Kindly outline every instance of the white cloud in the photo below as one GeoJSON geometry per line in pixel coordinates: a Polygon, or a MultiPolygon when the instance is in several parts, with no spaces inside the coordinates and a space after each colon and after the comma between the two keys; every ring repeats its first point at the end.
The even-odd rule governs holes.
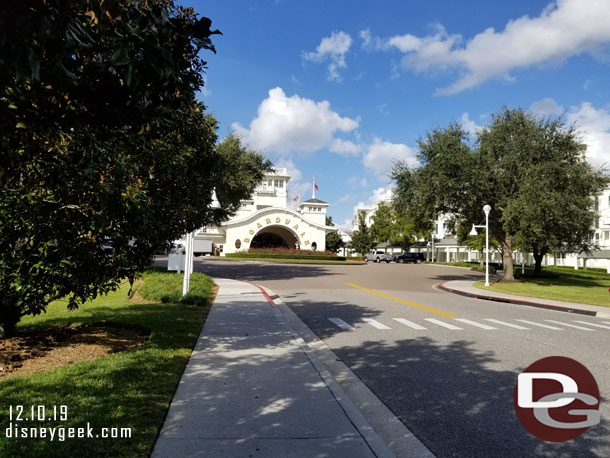
{"type": "Polygon", "coordinates": [[[381,187],[374,189],[366,202],[359,201],[353,208],[353,213],[354,217],[350,220],[346,220],[342,226],[349,228],[344,230],[352,230],[357,229],[357,220],[356,218],[358,210],[363,209],[371,210],[376,207],[378,203],[383,201],[388,202],[392,199],[393,193],[392,188],[388,187],[381,187]]]}
{"type": "Polygon", "coordinates": [[[358,126],[359,121],[346,117],[342,117],[331,109],[328,101],[316,102],[312,100],[294,95],[288,98],[281,88],[277,87],[270,90],[267,98],[262,101],[258,108],[257,117],[253,119],[248,128],[243,127],[240,123],[233,123],[232,128],[252,149],[282,154],[301,153],[311,153],[323,148],[339,148],[350,149],[348,142],[343,143],[334,137],[335,132],[350,132],[355,130],[358,126]]]}
{"type": "Polygon", "coordinates": [[[381,114],[385,116],[389,116],[390,112],[389,111],[387,102],[379,105],[376,108],[381,114]]]}
{"type": "Polygon", "coordinates": [[[337,200],[338,205],[339,204],[344,203],[350,200],[351,196],[349,195],[345,195],[341,197],[337,200]]]}
{"type": "Polygon", "coordinates": [[[326,60],[331,60],[328,68],[329,72],[329,80],[341,81],[341,76],[339,73],[339,69],[347,67],[345,57],[351,46],[352,42],[350,35],[342,31],[335,31],[330,36],[322,39],[315,52],[302,52],[302,58],[309,61],[318,62],[322,62],[326,60]]]}
{"type": "Polygon", "coordinates": [[[335,138],[330,145],[329,148],[330,151],[344,156],[358,156],[362,151],[362,147],[359,145],[350,141],[339,139],[341,138],[335,138]]]}
{"type": "Polygon", "coordinates": [[[384,50],[388,49],[388,45],[385,41],[378,37],[372,37],[372,36],[369,28],[359,31],[359,35],[363,42],[362,47],[367,50],[384,50]]]}
{"type": "Polygon", "coordinates": [[[416,154],[409,146],[402,144],[395,144],[375,138],[373,142],[369,147],[363,158],[363,163],[366,169],[380,177],[385,176],[389,173],[396,162],[406,161],[409,166],[417,166],[416,154]]]}
{"type": "Polygon", "coordinates": [[[550,98],[547,98],[534,102],[531,107],[531,111],[536,114],[547,117],[548,116],[557,116],[561,115],[564,111],[563,107],[557,103],[554,99],[550,98]]]}
{"type": "Polygon", "coordinates": [[[351,187],[355,187],[359,186],[362,187],[366,187],[368,184],[366,177],[362,177],[352,176],[347,181],[348,185],[351,187]]]}
{"type": "Polygon", "coordinates": [[[581,136],[582,141],[587,145],[586,158],[594,166],[610,165],[610,110],[603,108],[597,108],[588,102],[584,102],[579,106],[573,106],[566,110],[554,100],[550,98],[546,98],[532,104],[531,111],[537,115],[550,116],[555,116],[564,115],[564,118],[568,125],[574,125],[581,136]]]}
{"type": "Polygon", "coordinates": [[[568,111],[566,116],[568,123],[575,123],[576,128],[583,134],[583,140],[587,145],[586,157],[589,162],[595,166],[610,165],[610,110],[602,108],[595,108],[590,102],[584,102],[579,106],[571,107],[568,111]]]}
{"type": "MultiPolygon", "coordinates": [[[[387,44],[406,54],[401,62],[404,68],[417,72],[457,71],[460,77],[448,87],[437,90],[437,94],[445,95],[458,93],[494,78],[512,78],[509,71],[558,62],[571,57],[587,53],[598,57],[602,46],[610,42],[610,10],[607,0],[556,0],[548,5],[537,17],[524,16],[508,22],[502,31],[498,32],[491,27],[476,35],[465,43],[461,35],[451,35],[441,26],[437,26],[434,34],[420,38],[410,34],[388,38],[387,44]]],[[[369,43],[375,42],[369,35],[369,43]]]]}
{"type": "Polygon", "coordinates": [[[469,133],[470,135],[475,136],[479,133],[483,126],[479,125],[475,121],[471,120],[468,113],[464,112],[461,117],[460,122],[465,131],[469,133]]]}
{"type": "Polygon", "coordinates": [[[291,177],[287,186],[287,195],[288,193],[287,201],[288,207],[294,210],[298,209],[298,203],[308,199],[309,194],[311,191],[312,183],[308,180],[304,181],[302,173],[297,167],[291,159],[281,159],[275,162],[274,166],[278,168],[287,168],[287,174],[291,177]],[[297,196],[301,197],[297,203],[293,199],[297,196]]]}

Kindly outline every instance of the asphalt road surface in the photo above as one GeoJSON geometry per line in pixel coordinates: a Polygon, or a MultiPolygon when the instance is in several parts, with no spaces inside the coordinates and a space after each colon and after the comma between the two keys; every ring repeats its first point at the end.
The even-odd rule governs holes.
{"type": "Polygon", "coordinates": [[[528,307],[467,298],[438,290],[434,286],[451,279],[482,278],[468,270],[441,266],[386,263],[356,266],[272,264],[195,260],[195,270],[215,277],[239,279],[257,283],[273,290],[395,414],[437,457],[610,457],[610,408],[607,398],[610,392],[610,320],[528,307]],[[544,442],[529,434],[519,423],[513,410],[513,394],[518,374],[535,361],[548,356],[567,356],[584,364],[595,377],[600,389],[602,422],[575,440],[558,443],[544,442]]]}

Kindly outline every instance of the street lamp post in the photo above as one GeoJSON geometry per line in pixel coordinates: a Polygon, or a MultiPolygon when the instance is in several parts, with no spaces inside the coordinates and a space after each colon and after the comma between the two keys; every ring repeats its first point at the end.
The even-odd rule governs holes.
{"type": "MultiPolygon", "coordinates": [[[[196,231],[192,231],[186,235],[185,260],[184,274],[183,281],[183,296],[189,292],[190,288],[190,277],[193,271],[193,260],[194,238],[196,231]]],[[[217,209],[222,208],[217,198],[216,194],[214,189],[212,196],[212,201],[210,205],[210,209],[217,209]]]]}
{"type": "Polygon", "coordinates": [[[485,228],[486,238],[486,269],[485,286],[490,286],[489,281],[489,239],[488,218],[491,208],[489,205],[485,205],[483,208],[485,215],[485,225],[473,225],[471,230],[470,235],[477,235],[476,228],[485,228]]]}
{"type": "Polygon", "coordinates": [[[435,261],[435,243],[436,233],[433,232],[431,235],[432,238],[431,243],[432,247],[431,262],[434,263],[435,261]]]}

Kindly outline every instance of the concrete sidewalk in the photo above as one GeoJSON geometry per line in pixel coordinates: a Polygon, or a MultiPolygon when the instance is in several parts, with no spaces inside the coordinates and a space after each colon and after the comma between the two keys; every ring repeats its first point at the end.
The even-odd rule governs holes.
{"type": "Polygon", "coordinates": [[[474,282],[470,280],[455,280],[442,283],[439,287],[443,290],[471,297],[499,302],[503,302],[567,312],[605,318],[610,318],[610,308],[585,304],[576,303],[514,295],[483,290],[474,286],[474,282]]]}
{"type": "Polygon", "coordinates": [[[279,307],[274,307],[266,293],[254,285],[233,280],[214,279],[220,290],[177,389],[152,454],[153,458],[176,457],[388,457],[395,456],[360,414],[338,385],[331,380],[323,365],[303,341],[294,335],[279,307]]]}

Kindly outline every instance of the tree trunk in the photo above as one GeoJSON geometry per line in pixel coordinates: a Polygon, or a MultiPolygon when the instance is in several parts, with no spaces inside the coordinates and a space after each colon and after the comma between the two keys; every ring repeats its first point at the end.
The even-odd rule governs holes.
{"type": "Polygon", "coordinates": [[[512,234],[506,233],[503,241],[502,242],[502,247],[503,265],[504,275],[503,280],[508,281],[514,281],[514,271],[512,253],[512,234]]]}
{"type": "Polygon", "coordinates": [[[544,247],[538,249],[538,245],[534,245],[532,248],[534,260],[535,260],[535,268],[534,270],[535,274],[539,274],[541,271],[542,266],[542,262],[547,251],[548,250],[544,247]]]}
{"type": "Polygon", "coordinates": [[[20,321],[21,315],[19,307],[13,305],[9,305],[0,303],[0,338],[10,337],[14,335],[16,331],[16,324],[20,321]]]}

